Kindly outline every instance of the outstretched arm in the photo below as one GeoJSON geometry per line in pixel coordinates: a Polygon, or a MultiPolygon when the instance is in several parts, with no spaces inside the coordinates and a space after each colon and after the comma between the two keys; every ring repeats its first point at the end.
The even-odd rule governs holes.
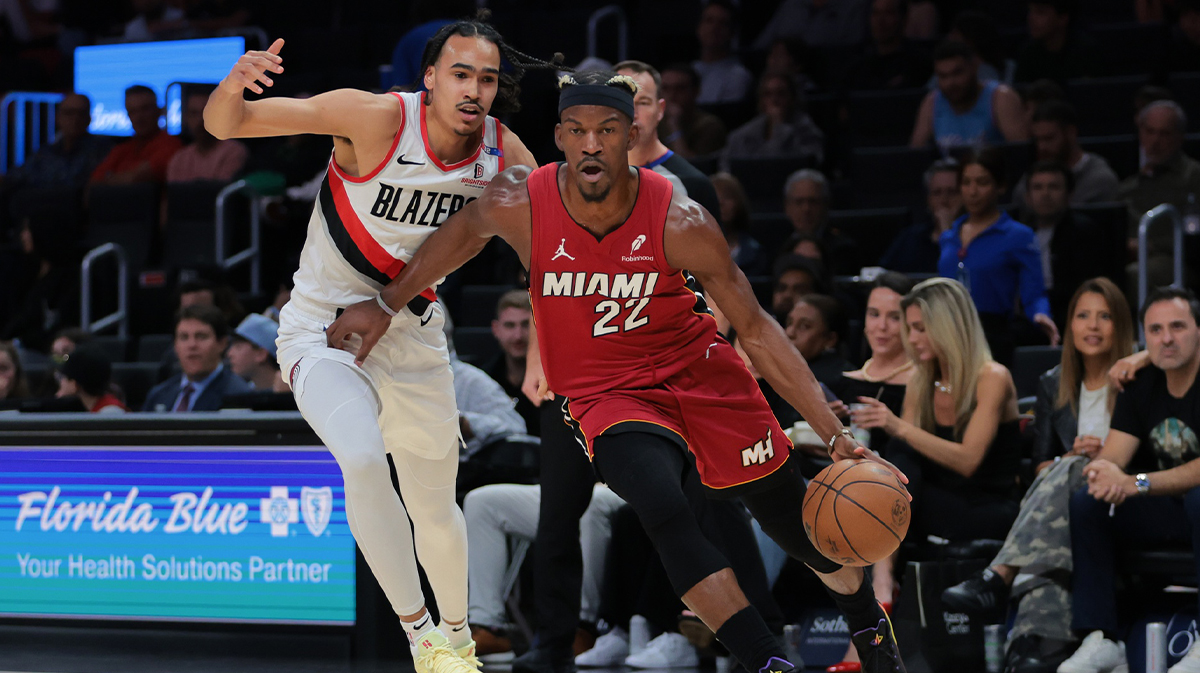
{"type": "Polygon", "coordinates": [[[363,341],[355,360],[360,366],[390,325],[390,318],[421,292],[461,266],[478,254],[492,237],[499,235],[517,250],[523,261],[528,259],[531,213],[525,181],[531,170],[520,165],[497,175],[478,199],[469,203],[440,225],[424,242],[404,269],[381,291],[378,300],[368,300],[349,307],[326,331],[328,344],[332,347],[340,347],[344,338],[352,334],[361,334],[363,341]]]}
{"type": "MultiPolygon", "coordinates": [[[[811,370],[775,320],[760,306],[748,281],[730,257],[726,240],[712,216],[695,202],[676,195],[668,216],[664,245],[670,266],[689,270],[726,315],[756,369],[800,413],[825,442],[835,438],[832,454],[835,459],[868,458],[891,466],[874,453],[860,446],[852,437],[842,434],[843,425],[830,409],[811,370]]],[[[907,480],[896,470],[902,480],[907,480]]]]}

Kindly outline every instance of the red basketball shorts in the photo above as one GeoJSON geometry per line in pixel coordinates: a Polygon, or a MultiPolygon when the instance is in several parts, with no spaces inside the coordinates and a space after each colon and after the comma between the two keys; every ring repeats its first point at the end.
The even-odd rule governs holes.
{"type": "Polygon", "coordinates": [[[776,472],[783,466],[792,447],[753,378],[732,346],[719,337],[705,355],[656,386],[648,388],[609,391],[567,401],[567,409],[591,456],[594,439],[606,433],[632,431],[637,425],[648,424],[682,442],[695,457],[699,476],[705,485],[718,491],[748,485],[776,472]]]}

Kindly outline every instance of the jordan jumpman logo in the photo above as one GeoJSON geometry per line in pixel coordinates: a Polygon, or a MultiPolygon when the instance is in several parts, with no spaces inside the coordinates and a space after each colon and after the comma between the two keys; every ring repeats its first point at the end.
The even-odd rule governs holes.
{"type": "Polygon", "coordinates": [[[572,261],[576,259],[565,251],[565,237],[561,241],[556,253],[551,260],[552,262],[560,257],[566,257],[572,261]]]}

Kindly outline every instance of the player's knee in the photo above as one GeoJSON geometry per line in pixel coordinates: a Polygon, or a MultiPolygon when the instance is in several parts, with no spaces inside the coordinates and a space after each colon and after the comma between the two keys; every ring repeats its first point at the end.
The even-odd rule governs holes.
{"type": "Polygon", "coordinates": [[[354,445],[348,442],[336,450],[332,445],[330,449],[336,458],[346,484],[386,479],[390,483],[390,468],[381,444],[375,448],[367,444],[360,444],[354,445]]]}

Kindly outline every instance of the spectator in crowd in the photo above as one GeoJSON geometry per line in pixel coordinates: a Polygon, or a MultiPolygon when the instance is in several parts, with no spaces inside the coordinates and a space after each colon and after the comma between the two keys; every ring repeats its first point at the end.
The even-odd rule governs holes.
{"type": "MultiPolygon", "coordinates": [[[[225,315],[225,325],[239,324],[246,314],[232,288],[226,284],[218,284],[203,278],[194,278],[179,283],[176,311],[193,306],[203,306],[216,307],[225,315]]],[[[178,375],[181,371],[175,349],[168,349],[160,359],[159,380],[165,380],[178,375]]]]}
{"type": "Polygon", "coordinates": [[[126,23],[123,36],[127,41],[142,42],[165,39],[180,36],[187,27],[186,15],[184,3],[170,3],[166,0],[131,0],[134,17],[126,23]]]}
{"type": "Polygon", "coordinates": [[[1120,262],[1113,259],[1110,235],[1084,214],[1073,211],[1069,206],[1069,198],[1072,192],[1074,175],[1064,164],[1045,160],[1035,164],[1027,173],[1028,191],[1025,220],[1032,226],[1040,253],[1043,276],[1053,316],[1058,324],[1066,324],[1068,305],[1075,290],[1087,279],[1101,275],[1119,277],[1120,262]]]}
{"type": "Polygon", "coordinates": [[[750,218],[748,199],[739,179],[726,171],[711,176],[711,183],[716,193],[719,206],[718,219],[730,248],[731,257],[741,270],[748,276],[760,276],[768,272],[768,258],[760,243],[749,234],[750,218]]]}
{"type": "MultiPolygon", "coordinates": [[[[1051,101],[1038,108],[1032,119],[1031,129],[1036,160],[1058,162],[1069,168],[1073,175],[1074,189],[1069,202],[1073,205],[1114,200],[1119,182],[1116,174],[1104,158],[1094,153],[1084,152],[1078,142],[1078,129],[1077,116],[1073,107],[1064,101],[1051,101]]],[[[1013,201],[1019,207],[1023,206],[1027,197],[1027,176],[1022,176],[1013,191],[1013,201]]]]}
{"type": "MultiPolygon", "coordinates": [[[[512,652],[512,642],[503,628],[507,623],[503,582],[509,560],[509,537],[533,543],[536,535],[541,496],[540,486],[519,484],[491,484],[470,491],[462,504],[470,544],[468,548],[469,598],[468,616],[477,654],[487,663],[497,663],[494,655],[512,652]]],[[[580,617],[580,623],[596,625],[614,514],[625,503],[604,484],[595,484],[589,504],[579,522],[583,566],[580,617]]]]}
{"type": "Polygon", "coordinates": [[[90,345],[77,349],[66,357],[58,372],[59,386],[55,398],[77,397],[86,410],[93,413],[114,414],[122,414],[129,411],[122,401],[110,392],[112,364],[102,352],[90,345]]]}
{"type": "MultiPolygon", "coordinates": [[[[1115,670],[1125,663],[1124,645],[1120,642],[1115,583],[1115,554],[1120,545],[1152,545],[1170,542],[1190,544],[1200,566],[1200,474],[1197,469],[1200,450],[1195,429],[1200,428],[1200,386],[1196,385],[1200,356],[1200,302],[1190,290],[1165,287],[1148,296],[1141,315],[1150,362],[1116,399],[1110,430],[1096,458],[1083,469],[1087,484],[1072,495],[1069,510],[1073,567],[1072,584],[1073,630],[1086,636],[1076,653],[1058,669],[1066,673],[1086,673],[1115,670]]],[[[1200,670],[1200,648],[1193,647],[1169,673],[1192,673],[1200,670]]]]}
{"type": "Polygon", "coordinates": [[[801,256],[820,263],[822,267],[826,267],[826,256],[823,245],[818,237],[813,234],[805,232],[793,232],[784,244],[782,254],[792,254],[801,256]]]}
{"type": "Polygon", "coordinates": [[[791,254],[786,254],[775,260],[772,289],[772,313],[780,323],[784,324],[796,303],[802,296],[824,292],[823,271],[819,263],[802,256],[791,254]]]}
{"type": "Polygon", "coordinates": [[[844,84],[845,88],[852,90],[870,90],[912,88],[922,86],[931,76],[931,65],[929,56],[905,41],[905,27],[908,4],[907,0],[873,0],[870,7],[869,26],[870,42],[865,53],[850,66],[844,84]]]}
{"type": "Polygon", "coordinates": [[[852,368],[840,352],[847,330],[847,319],[845,311],[839,301],[829,295],[807,294],[800,297],[788,314],[785,326],[786,334],[808,364],[818,382],[828,385],[838,380],[843,372],[852,368]]]}
{"type": "Polygon", "coordinates": [[[126,111],[133,129],[133,137],[113,148],[91,175],[91,184],[119,185],[151,182],[160,184],[165,182],[168,164],[181,145],[180,140],[159,127],[159,120],[163,113],[154,90],[144,85],[134,85],[125,90],[125,101],[126,111]]]}
{"type": "Polygon", "coordinates": [[[1164,63],[1165,69],[1172,72],[1193,72],[1200,71],[1200,0],[1178,0],[1178,20],[1173,28],[1164,63]]]}
{"type": "Polygon", "coordinates": [[[1052,101],[1066,101],[1066,95],[1061,85],[1051,79],[1041,79],[1032,83],[1021,92],[1021,97],[1025,119],[1028,126],[1032,127],[1034,115],[1043,105],[1052,101]]]}
{"type": "Polygon", "coordinates": [[[813,53],[803,41],[798,38],[785,39],[781,38],[774,41],[768,50],[766,55],[764,73],[783,74],[790,76],[793,80],[796,91],[803,93],[818,88],[811,72],[814,58],[813,53]]]}
{"type": "Polygon", "coordinates": [[[513,435],[526,433],[526,423],[514,408],[514,401],[499,383],[482,370],[460,359],[454,347],[453,334],[454,326],[447,311],[443,329],[447,341],[454,384],[461,436],[465,443],[462,449],[461,459],[466,461],[490,443],[513,435]]]}
{"type": "Polygon", "coordinates": [[[261,391],[287,392],[287,388],[283,383],[277,358],[276,342],[279,326],[277,322],[266,316],[258,314],[251,314],[246,316],[233,332],[227,354],[230,367],[235,374],[250,384],[252,390],[261,391]]]}
{"type": "Polygon", "coordinates": [[[696,104],[700,89],[700,78],[690,64],[678,63],[664,69],[661,74],[662,85],[661,94],[665,102],[664,115],[659,125],[658,132],[661,141],[668,147],[687,159],[710,155],[718,151],[725,145],[727,132],[724,123],[716,116],[699,109],[696,104]]]}
{"type": "Polygon", "coordinates": [[[909,40],[926,41],[935,39],[939,35],[941,16],[936,3],[932,0],[910,0],[907,11],[907,18],[905,30],[905,35],[909,40]]]}
{"type": "Polygon", "coordinates": [[[911,138],[911,147],[922,148],[933,142],[945,152],[954,147],[976,147],[1008,141],[1028,140],[1028,132],[1019,97],[1011,88],[994,80],[982,80],[979,74],[979,61],[972,48],[964,43],[947,40],[938,46],[933,56],[936,88],[928,94],[921,105],[911,138]]]}
{"type": "MultiPolygon", "coordinates": [[[[227,31],[234,28],[251,25],[252,19],[252,14],[240,0],[194,0],[187,3],[186,12],[188,26],[196,31],[207,32],[227,31]]],[[[259,48],[267,46],[261,44],[259,48]]]]}
{"type": "Polygon", "coordinates": [[[413,26],[398,41],[392,53],[391,63],[392,69],[387,87],[401,87],[406,91],[414,91],[423,88],[421,62],[425,47],[431,37],[441,28],[457,19],[471,15],[475,11],[476,3],[472,0],[418,0],[411,4],[409,25],[413,26]]]}
{"type": "Polygon", "coordinates": [[[1061,363],[1040,376],[1034,412],[1033,460],[1038,475],[1021,503],[1020,512],[1002,547],[987,569],[942,593],[944,604],[954,610],[982,616],[1003,603],[1010,592],[1019,605],[1010,638],[1009,661],[1021,659],[1019,670],[1052,670],[1068,655],[1075,638],[1070,629],[1071,609],[1069,577],[1072,568],[1069,509],[1071,494],[1084,484],[1083,467],[1100,452],[1109,428],[1117,392],[1108,379],[1109,370],[1119,359],[1132,353],[1135,341],[1134,326],[1129,306],[1119,288],[1104,277],[1084,281],[1071,299],[1061,363]]]}
{"type": "Polygon", "coordinates": [[[800,37],[810,46],[818,48],[833,47],[855,47],[864,42],[869,0],[784,0],[753,44],[755,50],[764,51],[778,38],[800,37]]]}
{"type": "Polygon", "coordinates": [[[691,64],[700,78],[700,87],[697,103],[706,105],[713,104],[736,103],[747,99],[754,78],[734,53],[734,38],[737,25],[737,8],[731,0],[708,0],[703,7],[696,33],[700,48],[700,57],[691,64]]]}
{"type": "Polygon", "coordinates": [[[50,216],[37,215],[26,218],[20,232],[20,245],[29,274],[19,295],[21,299],[15,310],[0,327],[0,340],[19,340],[24,348],[45,352],[50,345],[51,337],[66,325],[77,324],[79,307],[78,260],[74,247],[64,243],[62,227],[50,216]]]}
{"type": "Polygon", "coordinates": [[[722,156],[723,168],[728,171],[729,158],[784,156],[805,156],[814,158],[816,163],[822,163],[824,156],[824,134],[797,102],[794,80],[786,75],[768,73],[761,78],[758,89],[758,116],[730,133],[722,156]]]}
{"type": "Polygon", "coordinates": [[[912,496],[912,512],[908,535],[909,540],[925,540],[931,534],[953,542],[1003,538],[1017,515],[1019,494],[1017,479],[1021,456],[1017,393],[1009,370],[992,360],[983,330],[970,295],[962,285],[950,279],[934,278],[919,283],[900,303],[905,315],[903,335],[917,369],[910,380],[900,417],[893,413],[884,402],[864,395],[857,400],[866,406],[852,412],[852,422],[866,429],[882,428],[892,439],[887,448],[888,459],[908,476],[908,489],[912,496]]]}
{"type": "Polygon", "coordinates": [[[663,117],[666,103],[659,93],[661,89],[661,75],[655,68],[642,61],[626,60],[613,66],[613,70],[619,74],[630,76],[639,87],[635,100],[635,122],[639,127],[638,143],[629,150],[629,160],[631,164],[650,169],[669,180],[677,192],[698,202],[718,218],[720,213],[717,195],[712,184],[705,175],[660,141],[656,130],[663,117]]]}
{"type": "Polygon", "coordinates": [[[1069,79],[1095,76],[1103,74],[1103,56],[1096,43],[1085,32],[1073,30],[1073,24],[1079,9],[1078,0],[1032,0],[1028,6],[1027,23],[1030,39],[1021,49],[1017,57],[1014,79],[1018,82],[1030,82],[1041,79],[1049,79],[1059,82],[1065,82],[1069,79]]]}
{"type": "Polygon", "coordinates": [[[8,189],[62,187],[82,188],[96,167],[109,151],[110,144],[103,138],[90,134],[91,112],[90,102],[86,95],[73,93],[65,95],[55,112],[56,139],[53,143],[40,149],[26,160],[25,164],[12,169],[7,176],[0,176],[0,183],[8,189]]]}
{"type": "Polygon", "coordinates": [[[828,224],[828,213],[831,200],[828,181],[821,172],[813,169],[800,169],[789,176],[784,185],[784,210],[795,231],[815,235],[820,240],[831,263],[828,271],[835,275],[852,275],[860,269],[857,243],[828,224]]]}
{"type": "MultiPolygon", "coordinates": [[[[914,363],[906,349],[902,333],[904,317],[900,302],[913,288],[914,282],[899,272],[885,272],[875,279],[868,297],[864,326],[864,334],[872,354],[860,369],[843,373],[841,377],[828,384],[836,399],[829,403],[835,414],[846,422],[851,420],[850,405],[860,404],[859,397],[868,397],[881,401],[893,414],[900,415],[908,384],[915,371],[914,363]]],[[[872,573],[873,588],[889,614],[896,587],[893,581],[892,559],[888,558],[876,565],[872,573]]],[[[887,434],[881,427],[870,430],[868,448],[884,453],[889,439],[887,434]]],[[[857,650],[850,644],[842,664],[859,663],[857,650]]],[[[844,664],[838,671],[846,672],[844,664]]]]}
{"type": "Polygon", "coordinates": [[[946,40],[967,44],[978,59],[979,80],[984,81],[995,81],[1010,82],[1012,62],[1007,58],[1004,46],[1000,39],[999,31],[995,20],[986,12],[975,10],[965,10],[957,13],[946,36],[946,40]]]}
{"type": "Polygon", "coordinates": [[[61,330],[55,335],[51,343],[50,352],[51,359],[60,364],[65,361],[66,357],[79,347],[91,341],[93,335],[81,327],[69,327],[61,330]]]}
{"type": "Polygon", "coordinates": [[[21,399],[29,397],[30,393],[29,386],[17,348],[9,341],[0,341],[0,401],[21,399]]]}
{"type": "Polygon", "coordinates": [[[1014,316],[1018,297],[1025,316],[1042,331],[1052,344],[1057,344],[1058,332],[1052,317],[1037,246],[1032,231],[998,208],[998,199],[1005,189],[1006,179],[1003,153],[995,149],[986,149],[969,157],[960,167],[960,188],[966,212],[942,235],[938,272],[942,277],[958,279],[969,291],[987,335],[991,355],[1001,364],[1008,363],[1017,342],[1028,340],[1026,325],[1014,316]]]}
{"type": "Polygon", "coordinates": [[[943,233],[949,230],[962,211],[962,199],[959,184],[959,163],[951,158],[935,161],[926,171],[923,179],[926,190],[927,212],[916,222],[900,231],[880,260],[879,265],[887,269],[904,273],[936,273],[940,252],[940,239],[943,233]]]}
{"type": "Polygon", "coordinates": [[[183,308],[178,313],[174,335],[174,351],[182,369],[182,374],[174,376],[152,388],[148,393],[142,410],[183,412],[200,411],[215,411],[221,408],[224,396],[249,392],[252,387],[223,364],[222,360],[228,341],[228,324],[223,313],[216,307],[197,305],[183,308]]]}
{"type": "MultiPolygon", "coordinates": [[[[1139,142],[1142,160],[1141,170],[1120,184],[1117,195],[1128,204],[1130,212],[1130,249],[1137,249],[1137,224],[1144,213],[1161,203],[1170,203],[1184,213],[1190,195],[1200,200],[1200,162],[1182,153],[1183,141],[1187,126],[1187,117],[1181,105],[1169,100],[1160,100],[1148,104],[1139,113],[1137,118],[1139,142]]],[[[1171,225],[1161,221],[1148,232],[1147,272],[1150,285],[1165,285],[1173,281],[1173,257],[1174,241],[1171,225]]],[[[1130,278],[1136,278],[1136,263],[1129,268],[1130,278]]]]}
{"type": "Polygon", "coordinates": [[[540,436],[540,414],[537,407],[521,390],[525,378],[527,353],[532,322],[532,312],[528,294],[525,290],[515,289],[504,293],[498,300],[495,319],[491,323],[492,334],[500,345],[500,354],[484,368],[485,372],[501,385],[506,395],[515,402],[515,409],[524,421],[529,435],[540,436]]]}
{"type": "Polygon", "coordinates": [[[1148,84],[1139,88],[1135,93],[1133,103],[1135,128],[1137,125],[1138,117],[1143,109],[1151,103],[1159,101],[1173,101],[1174,97],[1171,91],[1164,87],[1152,84],[1148,84]]]}
{"type": "Polygon", "coordinates": [[[176,183],[206,180],[228,182],[241,171],[248,157],[248,150],[242,142],[233,139],[219,140],[204,127],[203,113],[211,88],[189,91],[184,103],[183,120],[185,128],[192,139],[191,144],[185,146],[173,155],[168,165],[166,176],[169,183],[176,183]]]}

